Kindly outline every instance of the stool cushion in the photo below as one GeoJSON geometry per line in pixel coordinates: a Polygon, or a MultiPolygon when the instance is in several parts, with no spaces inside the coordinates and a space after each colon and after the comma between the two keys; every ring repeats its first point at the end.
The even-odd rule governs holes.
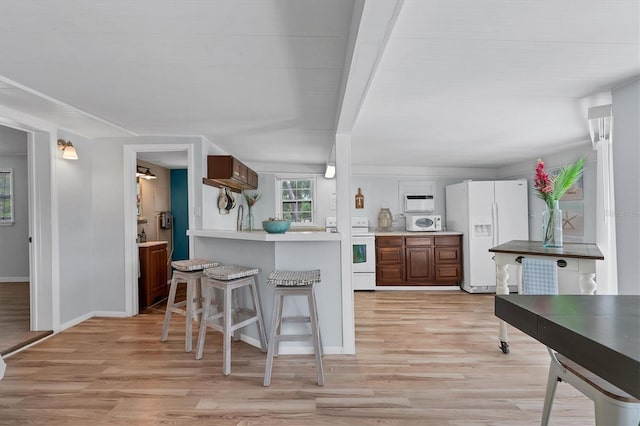
{"type": "Polygon", "coordinates": [[[221,265],[219,266],[213,267],[205,269],[204,272],[208,277],[218,280],[227,281],[245,277],[255,275],[259,273],[259,268],[253,268],[236,265],[221,265]]]}
{"type": "Polygon", "coordinates": [[[187,260],[172,261],[171,265],[174,269],[185,272],[197,271],[213,267],[220,265],[221,263],[203,259],[191,259],[187,260]]]}
{"type": "Polygon", "coordinates": [[[274,271],[269,274],[267,281],[271,284],[278,286],[307,286],[312,285],[321,281],[320,276],[320,270],[310,270],[308,271],[274,271]]]}

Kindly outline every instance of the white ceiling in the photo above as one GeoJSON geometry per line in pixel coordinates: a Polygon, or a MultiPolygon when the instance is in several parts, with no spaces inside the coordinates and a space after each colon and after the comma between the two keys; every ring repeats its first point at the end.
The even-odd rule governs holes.
{"type": "Polygon", "coordinates": [[[328,159],[338,122],[348,123],[346,131],[352,133],[354,164],[426,166],[495,167],[588,142],[584,98],[639,76],[639,1],[551,0],[438,1],[426,0],[164,0],[71,1],[1,0],[0,6],[0,104],[59,123],[64,129],[92,137],[139,135],[202,135],[246,162],[286,162],[320,164],[328,159]]]}

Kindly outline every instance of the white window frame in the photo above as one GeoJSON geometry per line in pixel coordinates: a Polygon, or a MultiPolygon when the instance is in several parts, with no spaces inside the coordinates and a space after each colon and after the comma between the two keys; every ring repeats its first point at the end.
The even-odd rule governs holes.
{"type": "Polygon", "coordinates": [[[277,175],[275,181],[275,197],[276,213],[277,217],[282,218],[283,214],[282,206],[283,202],[282,197],[282,181],[287,180],[309,180],[312,184],[312,196],[311,200],[312,205],[311,214],[311,222],[291,222],[291,227],[309,227],[316,226],[317,216],[317,176],[313,175],[277,175]]]}
{"type": "Polygon", "coordinates": [[[9,189],[10,211],[10,218],[5,219],[0,217],[0,226],[9,226],[14,224],[15,220],[15,208],[14,185],[14,170],[11,168],[4,168],[0,169],[0,173],[9,173],[9,189]]]}

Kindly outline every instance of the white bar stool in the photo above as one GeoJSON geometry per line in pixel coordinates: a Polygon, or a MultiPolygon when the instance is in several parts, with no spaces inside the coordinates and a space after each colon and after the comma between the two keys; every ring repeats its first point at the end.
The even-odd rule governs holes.
{"type": "Polygon", "coordinates": [[[202,320],[200,324],[199,335],[196,355],[196,359],[202,359],[207,326],[219,331],[223,334],[223,373],[226,377],[231,371],[231,337],[234,336],[234,340],[239,340],[239,330],[257,321],[261,348],[262,352],[267,352],[267,345],[261,305],[257,289],[257,275],[260,269],[233,265],[223,265],[206,269],[204,272],[207,278],[203,283],[204,304],[202,320]],[[237,293],[242,287],[249,287],[252,298],[252,309],[245,309],[238,306],[237,293]],[[223,291],[223,306],[221,312],[212,312],[212,304],[216,288],[223,291]]]}
{"type": "Polygon", "coordinates": [[[320,270],[312,270],[308,271],[273,271],[268,278],[268,283],[275,285],[274,304],[267,357],[263,386],[270,386],[273,362],[273,358],[278,355],[280,341],[303,341],[312,340],[314,349],[318,385],[322,386],[324,382],[322,360],[323,350],[317,316],[317,308],[313,286],[321,281],[320,276],[320,270]],[[309,308],[309,316],[283,317],[283,305],[285,296],[306,296],[309,308]],[[281,327],[284,322],[297,322],[310,323],[311,334],[281,334],[281,327]]]}
{"type": "Polygon", "coordinates": [[[162,342],[166,342],[168,338],[170,320],[172,313],[176,313],[186,317],[185,340],[185,352],[192,352],[192,320],[198,320],[202,310],[201,288],[198,282],[206,276],[203,273],[203,269],[219,265],[219,263],[208,260],[200,259],[187,260],[173,261],[171,265],[174,269],[172,276],[161,340],[162,342]],[[185,300],[177,303],[175,301],[178,283],[186,283],[186,296],[185,300]]]}

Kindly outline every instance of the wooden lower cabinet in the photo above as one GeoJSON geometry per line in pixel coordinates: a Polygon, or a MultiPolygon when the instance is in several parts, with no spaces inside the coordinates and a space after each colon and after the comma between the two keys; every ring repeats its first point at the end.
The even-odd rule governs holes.
{"type": "Polygon", "coordinates": [[[168,294],[167,277],[167,243],[163,243],[145,247],[139,247],[140,267],[140,275],[138,288],[139,290],[139,308],[143,309],[166,298],[168,294]]]}
{"type": "Polygon", "coordinates": [[[459,285],[462,278],[462,262],[461,235],[433,235],[427,236],[376,236],[376,286],[416,286],[459,285]]]}

